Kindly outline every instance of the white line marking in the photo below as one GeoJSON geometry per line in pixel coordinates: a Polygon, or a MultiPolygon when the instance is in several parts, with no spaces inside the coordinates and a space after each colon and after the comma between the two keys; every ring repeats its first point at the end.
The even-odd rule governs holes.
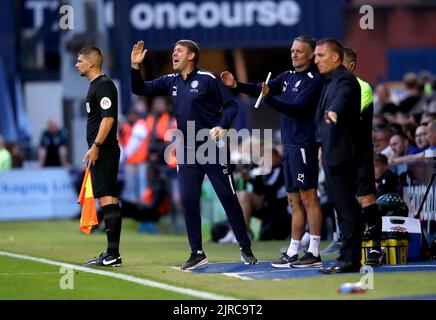
{"type": "Polygon", "coordinates": [[[235,278],[242,280],[254,280],[254,279],[247,277],[242,276],[238,273],[222,273],[222,275],[235,278]]]}
{"type": "Polygon", "coordinates": [[[59,272],[40,272],[36,273],[0,273],[0,276],[20,276],[37,275],[45,275],[49,274],[56,275],[54,274],[59,275],[59,272]]]}
{"type": "Polygon", "coordinates": [[[142,285],[160,289],[179,293],[184,294],[195,297],[204,299],[221,300],[234,300],[237,299],[233,297],[220,295],[204,291],[197,290],[179,287],[158,282],[139,278],[133,276],[117,273],[84,267],[66,263],[59,262],[51,260],[24,255],[11,253],[0,250],[0,255],[42,263],[69,268],[75,270],[106,276],[123,280],[135,283],[142,285]]]}

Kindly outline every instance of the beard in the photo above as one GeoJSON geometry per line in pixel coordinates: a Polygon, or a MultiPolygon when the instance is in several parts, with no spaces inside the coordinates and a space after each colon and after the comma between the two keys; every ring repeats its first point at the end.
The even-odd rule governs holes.
{"type": "Polygon", "coordinates": [[[78,69],[78,72],[81,77],[86,77],[87,75],[88,74],[84,71],[82,71],[78,69]]]}

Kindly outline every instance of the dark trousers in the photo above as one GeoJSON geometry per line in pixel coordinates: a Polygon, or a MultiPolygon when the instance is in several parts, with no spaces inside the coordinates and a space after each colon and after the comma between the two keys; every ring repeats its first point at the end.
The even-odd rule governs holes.
{"type": "Polygon", "coordinates": [[[361,209],[356,198],[356,188],[357,166],[342,166],[332,167],[325,164],[324,169],[326,177],[326,182],[333,205],[337,211],[342,243],[338,260],[355,264],[360,264],[361,258],[362,226],[362,218],[361,209]]]}
{"type": "Polygon", "coordinates": [[[180,164],[178,173],[181,198],[189,242],[192,252],[202,249],[200,202],[201,188],[206,173],[227,215],[230,225],[241,248],[251,248],[251,243],[248,234],[242,210],[237,197],[235,187],[235,183],[230,169],[227,165],[217,164],[180,164]]]}

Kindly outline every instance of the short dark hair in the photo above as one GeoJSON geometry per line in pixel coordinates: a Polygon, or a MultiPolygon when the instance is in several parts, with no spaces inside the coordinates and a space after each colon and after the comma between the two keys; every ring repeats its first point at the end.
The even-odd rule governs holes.
{"type": "Polygon", "coordinates": [[[100,68],[103,63],[103,54],[101,50],[97,46],[93,45],[89,45],[82,47],[78,52],[79,55],[88,55],[95,54],[98,56],[100,64],[100,68]]]}
{"type": "Polygon", "coordinates": [[[306,35],[302,35],[297,37],[292,41],[297,41],[302,42],[308,44],[310,48],[314,51],[316,46],[316,40],[311,37],[311,36],[306,35]]]}
{"type": "Polygon", "coordinates": [[[392,136],[393,138],[393,136],[397,136],[401,138],[403,140],[408,140],[408,138],[406,134],[402,131],[397,131],[399,132],[395,132],[392,136]]]}
{"type": "Polygon", "coordinates": [[[191,52],[195,53],[195,56],[193,62],[196,67],[199,62],[200,58],[200,49],[197,43],[191,40],[183,39],[184,40],[180,40],[175,43],[175,46],[180,45],[181,45],[188,48],[188,51],[191,52]]]}
{"type": "Polygon", "coordinates": [[[388,158],[384,155],[380,153],[376,153],[375,155],[374,153],[374,162],[380,163],[386,165],[388,165],[388,158]]]}
{"type": "Polygon", "coordinates": [[[357,55],[355,51],[351,48],[349,47],[345,47],[343,48],[344,56],[346,57],[351,61],[355,61],[353,62],[357,63],[357,55]]]}
{"type": "Polygon", "coordinates": [[[340,61],[343,61],[344,55],[344,48],[341,42],[338,40],[334,38],[326,38],[319,40],[316,44],[317,46],[327,44],[334,52],[338,53],[340,61]]]}

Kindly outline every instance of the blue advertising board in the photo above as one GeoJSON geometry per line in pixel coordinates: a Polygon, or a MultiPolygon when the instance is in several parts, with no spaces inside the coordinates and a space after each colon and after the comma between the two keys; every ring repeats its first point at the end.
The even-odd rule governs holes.
{"type": "Polygon", "coordinates": [[[195,40],[203,48],[215,48],[219,49],[257,47],[278,47],[287,46],[294,37],[303,34],[309,34],[315,38],[330,37],[342,38],[342,10],[345,0],[280,0],[256,1],[250,0],[228,1],[216,0],[200,1],[178,0],[167,1],[155,0],[146,1],[132,0],[114,2],[114,16],[112,27],[118,30],[114,35],[120,37],[127,37],[134,41],[140,39],[144,40],[148,48],[156,50],[168,50],[178,40],[184,38],[195,40]]]}

